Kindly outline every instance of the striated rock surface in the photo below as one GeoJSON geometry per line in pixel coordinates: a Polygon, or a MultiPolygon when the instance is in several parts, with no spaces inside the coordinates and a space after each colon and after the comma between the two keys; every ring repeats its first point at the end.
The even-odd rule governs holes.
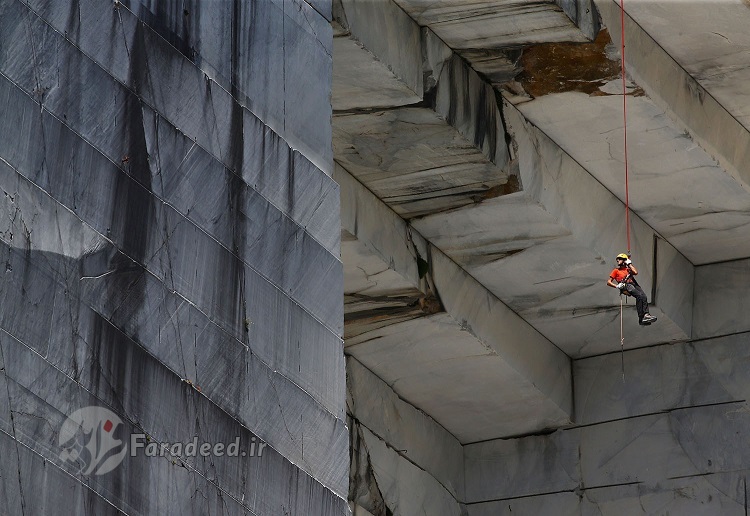
{"type": "Polygon", "coordinates": [[[0,358],[0,514],[347,514],[348,434],[345,418],[345,365],[342,349],[343,316],[338,185],[331,178],[331,50],[330,1],[243,2],[33,1],[0,1],[0,230],[3,260],[0,358]],[[69,449],[60,431],[76,413],[84,431],[69,449]],[[98,456],[109,442],[124,446],[123,455],[98,456]],[[210,447],[209,454],[187,452],[192,440],[210,447]],[[90,407],[107,411],[103,420],[91,419],[90,407]],[[140,449],[131,439],[142,433],[140,449]]]}

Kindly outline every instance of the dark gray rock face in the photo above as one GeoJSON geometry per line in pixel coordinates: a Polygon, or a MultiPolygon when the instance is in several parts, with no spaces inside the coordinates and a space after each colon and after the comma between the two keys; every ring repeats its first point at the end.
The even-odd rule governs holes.
{"type": "Polygon", "coordinates": [[[200,1],[0,0],[0,292],[0,514],[346,514],[348,435],[345,422],[345,369],[341,340],[343,321],[338,185],[331,179],[331,44],[330,1],[200,1]],[[69,441],[61,430],[72,422],[82,433],[69,441]],[[191,442],[211,445],[194,454],[187,450],[191,442]]]}

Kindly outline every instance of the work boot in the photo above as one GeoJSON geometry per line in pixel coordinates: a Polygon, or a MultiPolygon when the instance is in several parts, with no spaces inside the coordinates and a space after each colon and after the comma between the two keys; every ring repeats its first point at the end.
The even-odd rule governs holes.
{"type": "Polygon", "coordinates": [[[656,321],[657,319],[656,317],[652,316],[649,314],[645,314],[642,320],[642,323],[646,324],[650,324],[656,321]]]}

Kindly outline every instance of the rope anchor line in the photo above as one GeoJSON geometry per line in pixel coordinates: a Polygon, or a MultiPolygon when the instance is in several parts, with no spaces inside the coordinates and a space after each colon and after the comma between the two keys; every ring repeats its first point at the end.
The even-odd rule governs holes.
{"type": "MultiPolygon", "coordinates": [[[[621,42],[621,79],[622,83],[623,135],[624,168],[625,176],[625,211],[626,225],[627,255],[631,257],[630,220],[629,197],[629,174],[627,144],[627,97],[626,80],[625,57],[625,19],[624,0],[620,0],[621,42]]],[[[621,355],[621,371],[623,384],[625,381],[624,356],[623,304],[622,295],[620,293],[620,333],[621,355]]]]}
{"type": "Polygon", "coordinates": [[[621,75],[622,89],[623,111],[623,143],[625,180],[625,205],[626,227],[627,251],[629,257],[631,254],[630,225],[629,194],[629,178],[627,132],[627,96],[626,79],[625,56],[625,19],[624,0],[620,0],[621,30],[621,75]]]}

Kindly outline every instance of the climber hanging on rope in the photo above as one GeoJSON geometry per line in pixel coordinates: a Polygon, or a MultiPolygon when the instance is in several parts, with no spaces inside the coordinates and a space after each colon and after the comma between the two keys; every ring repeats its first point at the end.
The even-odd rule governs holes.
{"type": "Polygon", "coordinates": [[[636,300],[636,308],[640,325],[649,325],[658,319],[648,313],[648,301],[645,293],[634,278],[639,273],[626,253],[622,253],[616,256],[617,266],[612,272],[607,282],[607,285],[618,289],[622,295],[634,296],[636,300]]]}

